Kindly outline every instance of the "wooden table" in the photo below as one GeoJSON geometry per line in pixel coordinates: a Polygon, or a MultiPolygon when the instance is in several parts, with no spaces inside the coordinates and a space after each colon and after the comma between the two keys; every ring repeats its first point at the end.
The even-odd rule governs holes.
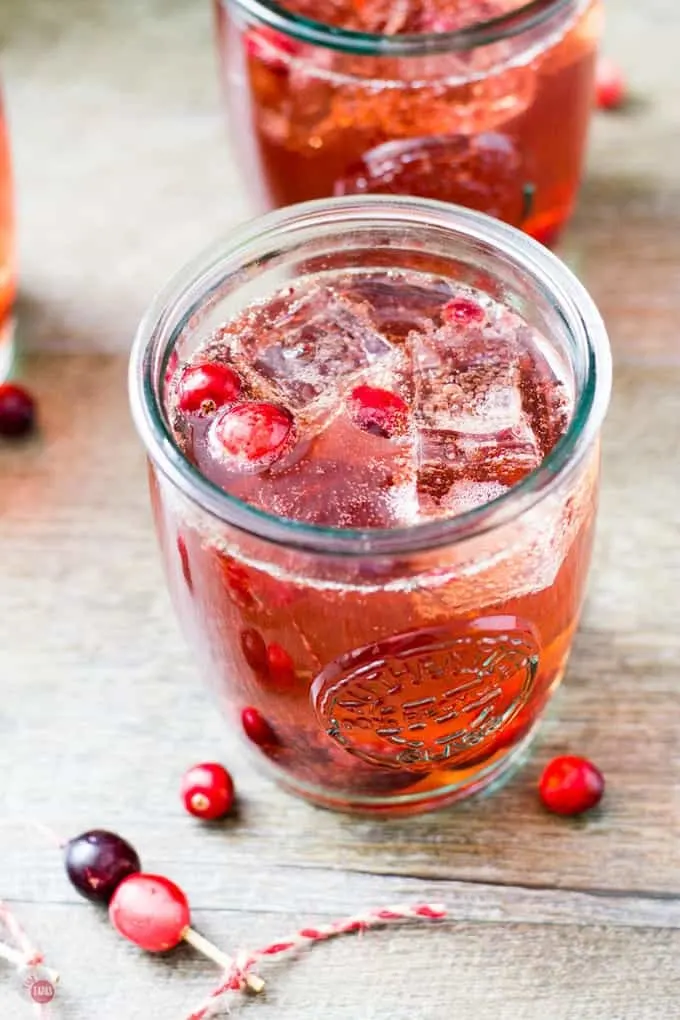
{"type": "MultiPolygon", "coordinates": [[[[0,818],[0,891],[63,975],[54,1020],[179,1020],[213,983],[214,969],[187,950],[161,959],[142,955],[115,935],[102,914],[78,898],[67,883],[54,848],[29,823],[36,818],[66,836],[96,825],[118,830],[138,845],[147,868],[174,877],[190,894],[197,926],[224,947],[254,946],[315,920],[329,920],[371,905],[410,899],[445,900],[451,919],[428,928],[402,927],[338,941],[267,969],[267,998],[238,1007],[262,1020],[451,1020],[659,1020],[680,1016],[680,630],[677,617],[680,570],[680,80],[674,67],[680,8],[671,0],[612,3],[607,47],[625,63],[639,101],[627,115],[597,118],[582,205],[563,252],[589,285],[609,324],[616,362],[613,402],[605,430],[602,511],[589,599],[566,682],[529,765],[497,795],[431,816],[398,821],[359,820],[314,810],[274,788],[243,764],[201,684],[171,612],[161,576],[148,512],[143,459],[127,413],[124,351],[139,313],[155,287],[177,263],[242,213],[225,149],[214,88],[209,16],[200,3],[6,2],[0,13],[22,209],[23,341],[36,351],[25,362],[25,377],[41,400],[41,438],[28,446],[0,449],[0,762],[3,790],[0,818]],[[547,816],[536,803],[535,778],[550,755],[569,750],[590,754],[608,776],[603,810],[574,824],[547,816]],[[238,820],[214,829],[191,823],[177,801],[177,778],[192,760],[224,758],[236,775],[243,805],[238,820]]],[[[9,968],[0,965],[0,1017],[21,1020],[31,1009],[16,995],[9,968]]]]}

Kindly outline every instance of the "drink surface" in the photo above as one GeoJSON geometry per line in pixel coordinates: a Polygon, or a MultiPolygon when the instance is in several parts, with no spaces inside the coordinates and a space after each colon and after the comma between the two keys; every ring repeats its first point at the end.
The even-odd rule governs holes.
{"type": "Polygon", "coordinates": [[[501,496],[537,467],[567,429],[574,399],[565,371],[547,341],[518,314],[471,289],[432,275],[381,270],[318,275],[245,309],[195,352],[189,364],[179,366],[168,390],[170,419],[181,449],[209,479],[230,494],[278,516],[317,525],[361,529],[403,527],[458,515],[501,496]]]}
{"type": "Polygon", "coordinates": [[[282,6],[295,14],[353,31],[384,34],[414,34],[458,31],[502,16],[523,6],[523,0],[475,0],[471,3],[464,0],[399,0],[395,3],[390,0],[335,0],[321,5],[313,0],[285,0],[282,6]]]}

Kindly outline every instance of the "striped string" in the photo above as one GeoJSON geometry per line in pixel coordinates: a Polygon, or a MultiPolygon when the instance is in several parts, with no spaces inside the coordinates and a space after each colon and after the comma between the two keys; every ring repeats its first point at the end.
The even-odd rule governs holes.
{"type": "Polygon", "coordinates": [[[304,928],[289,937],[256,950],[236,954],[232,969],[225,973],[222,981],[185,1020],[204,1020],[221,1012],[228,1012],[233,996],[246,990],[246,979],[256,965],[266,958],[295,951],[305,946],[340,935],[358,933],[374,927],[414,920],[436,920],[444,918],[447,912],[443,904],[416,904],[412,905],[399,905],[374,909],[330,924],[304,928]]]}

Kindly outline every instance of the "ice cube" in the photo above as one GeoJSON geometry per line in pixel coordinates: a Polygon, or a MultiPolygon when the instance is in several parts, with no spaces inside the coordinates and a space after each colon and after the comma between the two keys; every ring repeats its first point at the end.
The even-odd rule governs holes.
{"type": "Polygon", "coordinates": [[[295,299],[294,295],[277,306],[271,305],[236,338],[238,363],[253,389],[269,398],[283,402],[292,412],[306,411],[315,414],[319,404],[337,404],[346,389],[368,371],[376,369],[395,356],[394,348],[373,325],[368,307],[320,286],[295,299]]]}

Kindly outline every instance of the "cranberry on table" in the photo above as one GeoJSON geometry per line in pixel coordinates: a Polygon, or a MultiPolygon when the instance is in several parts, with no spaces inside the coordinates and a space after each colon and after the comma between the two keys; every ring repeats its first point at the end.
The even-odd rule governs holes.
{"type": "Polygon", "coordinates": [[[25,388],[13,383],[5,383],[0,385],[0,436],[8,438],[16,438],[26,435],[33,429],[35,422],[35,402],[32,396],[25,388]]]}
{"type": "Polygon", "coordinates": [[[236,404],[220,413],[213,423],[211,439],[214,453],[223,460],[228,468],[235,471],[249,471],[262,469],[271,465],[287,449],[294,434],[294,425],[292,417],[286,409],[270,403],[253,401],[236,404]]]}
{"type": "Polygon", "coordinates": [[[234,805],[234,786],[231,774],[219,763],[204,763],[192,767],[184,775],[181,787],[181,795],[186,810],[195,817],[207,820],[216,820],[227,814],[234,805]]]}
{"type": "Polygon", "coordinates": [[[131,876],[120,884],[110,903],[109,914],[112,925],[121,935],[141,948],[152,953],[164,952],[178,945],[183,939],[190,926],[190,908],[184,892],[172,881],[162,876],[140,873],[131,876]]]}
{"type": "Polygon", "coordinates": [[[602,798],[605,787],[604,777],[597,767],[587,759],[576,756],[566,755],[554,758],[545,768],[539,780],[539,795],[545,807],[552,812],[567,816],[580,814],[596,806],[602,798]]]}
{"type": "Polygon", "coordinates": [[[262,747],[270,747],[278,743],[275,733],[268,721],[262,716],[258,710],[252,707],[247,707],[242,710],[241,718],[242,726],[245,734],[252,743],[262,747]]]}
{"type": "Polygon", "coordinates": [[[615,62],[605,57],[600,57],[597,61],[595,83],[595,94],[596,104],[599,109],[610,110],[620,108],[624,103],[627,97],[626,83],[622,72],[615,62]]]}
{"type": "Polygon", "coordinates": [[[141,863],[137,852],[126,840],[114,833],[103,830],[91,830],[76,837],[67,843],[64,850],[64,860],[68,878],[75,889],[85,897],[95,902],[108,903],[120,883],[131,875],[141,870],[141,863]]]}
{"type": "Polygon", "coordinates": [[[351,391],[348,406],[350,418],[357,427],[372,434],[385,438],[390,438],[404,433],[408,427],[409,409],[405,401],[397,394],[384,389],[360,384],[351,391]]]}
{"type": "Polygon", "coordinates": [[[241,380],[235,371],[222,363],[205,363],[187,366],[182,373],[178,386],[178,394],[177,401],[179,409],[186,413],[197,413],[210,414],[218,408],[236,401],[241,391],[241,380]]]}

